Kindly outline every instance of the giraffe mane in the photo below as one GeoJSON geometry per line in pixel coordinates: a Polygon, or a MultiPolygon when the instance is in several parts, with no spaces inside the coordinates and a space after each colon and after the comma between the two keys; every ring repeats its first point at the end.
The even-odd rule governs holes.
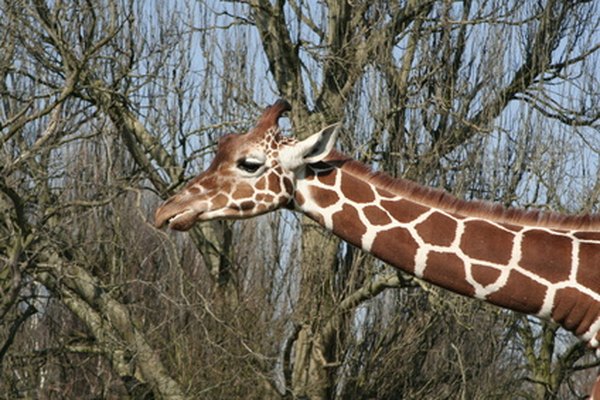
{"type": "Polygon", "coordinates": [[[383,172],[375,171],[364,164],[334,150],[325,162],[339,167],[346,172],[365,179],[378,188],[406,198],[429,207],[435,207],[450,213],[492,220],[496,222],[524,226],[534,226],[560,230],[589,230],[593,231],[600,230],[600,214],[569,215],[560,213],[540,210],[528,210],[516,208],[507,208],[500,204],[487,201],[461,199],[443,190],[427,187],[403,178],[394,178],[383,172]]]}

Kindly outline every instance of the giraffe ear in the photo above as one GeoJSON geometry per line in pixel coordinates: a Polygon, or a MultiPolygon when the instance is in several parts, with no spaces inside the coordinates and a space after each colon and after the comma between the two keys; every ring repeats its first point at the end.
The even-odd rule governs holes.
{"type": "Polygon", "coordinates": [[[292,146],[282,149],[280,153],[280,161],[282,166],[288,170],[294,170],[303,165],[315,163],[324,159],[330,152],[334,146],[341,124],[337,123],[326,127],[319,132],[312,135],[306,139],[297,143],[292,146]]]}

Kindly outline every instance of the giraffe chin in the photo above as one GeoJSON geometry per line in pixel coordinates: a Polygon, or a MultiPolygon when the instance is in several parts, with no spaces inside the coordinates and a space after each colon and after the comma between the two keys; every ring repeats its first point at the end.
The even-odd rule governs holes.
{"type": "Polygon", "coordinates": [[[168,227],[173,230],[182,231],[186,231],[190,230],[197,221],[202,213],[194,210],[187,210],[172,217],[168,221],[168,227]]]}

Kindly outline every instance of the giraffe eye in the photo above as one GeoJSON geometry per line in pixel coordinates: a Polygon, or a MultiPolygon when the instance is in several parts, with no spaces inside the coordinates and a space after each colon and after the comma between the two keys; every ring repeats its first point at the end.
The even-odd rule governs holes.
{"type": "Polygon", "coordinates": [[[254,173],[258,171],[264,164],[264,163],[258,160],[252,159],[242,159],[238,161],[237,165],[238,169],[248,173],[254,173]]]}

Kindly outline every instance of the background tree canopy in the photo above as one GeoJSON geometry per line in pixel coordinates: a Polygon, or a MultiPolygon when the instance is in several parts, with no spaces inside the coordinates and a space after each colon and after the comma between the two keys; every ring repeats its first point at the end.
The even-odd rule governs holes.
{"type": "Polygon", "coordinates": [[[154,207],[207,165],[219,136],[249,129],[262,108],[283,96],[294,106],[286,130],[301,138],[332,122],[344,121],[340,149],[378,169],[447,190],[462,198],[492,200],[509,206],[542,208],[572,213],[600,212],[600,3],[587,0],[502,1],[498,0],[309,1],[299,0],[199,1],[89,0],[0,0],[0,393],[9,398],[410,399],[584,398],[595,378],[599,361],[576,339],[556,326],[452,295],[404,275],[336,239],[311,222],[285,210],[250,221],[204,223],[185,235],[152,228],[154,207]]]}

